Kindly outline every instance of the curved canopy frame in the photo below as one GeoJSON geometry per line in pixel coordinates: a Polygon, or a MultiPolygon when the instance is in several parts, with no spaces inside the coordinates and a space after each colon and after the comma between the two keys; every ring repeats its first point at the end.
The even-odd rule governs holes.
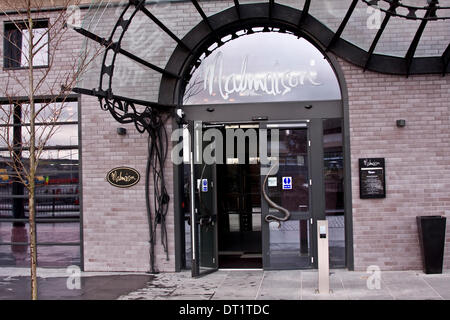
{"type": "Polygon", "coordinates": [[[265,1],[261,3],[241,4],[238,0],[234,0],[234,6],[209,17],[205,14],[197,0],[190,0],[203,20],[181,40],[154,15],[145,6],[146,0],[129,0],[107,39],[96,35],[83,28],[77,28],[76,31],[106,48],[99,78],[99,87],[95,90],[76,88],[76,92],[92,95],[98,97],[104,110],[109,110],[115,119],[122,123],[134,123],[139,132],[145,132],[153,123],[153,114],[161,112],[171,112],[181,102],[174,89],[182,89],[188,80],[192,68],[201,64],[199,59],[202,54],[210,55],[208,49],[214,42],[219,47],[224,44],[223,37],[233,35],[228,41],[235,39],[238,35],[237,31],[245,30],[244,34],[252,33],[254,27],[264,27],[266,31],[290,32],[300,37],[305,37],[324,51],[328,51],[366,70],[382,73],[401,75],[432,74],[446,74],[450,72],[450,43],[441,56],[429,57],[415,57],[414,55],[426,25],[438,19],[449,18],[436,12],[448,12],[448,7],[440,7],[437,0],[429,0],[426,7],[414,7],[402,4],[400,0],[356,0],[352,1],[336,32],[332,31],[309,13],[312,0],[306,0],[302,11],[280,4],[273,0],[265,1]],[[177,43],[175,51],[164,69],[129,52],[121,47],[121,43],[135,15],[140,11],[149,18],[149,23],[154,23],[177,43]],[[139,100],[114,94],[112,86],[116,58],[119,54],[161,74],[164,90],[160,90],[159,102],[139,100]],[[342,35],[359,1],[375,6],[382,2],[389,3],[389,10],[382,9],[386,14],[369,50],[364,50],[344,39],[342,35]],[[374,53],[378,42],[385,31],[388,22],[393,15],[404,17],[395,12],[400,7],[410,10],[410,14],[404,18],[422,20],[405,56],[398,57],[374,53]],[[105,59],[109,53],[113,54],[112,64],[107,65],[105,59]],[[145,107],[145,112],[138,112],[136,105],[145,107]],[[423,15],[415,14],[421,10],[425,11],[423,15]],[[105,75],[109,81],[103,81],[105,75]],[[125,20],[126,15],[130,17],[125,20]]]}

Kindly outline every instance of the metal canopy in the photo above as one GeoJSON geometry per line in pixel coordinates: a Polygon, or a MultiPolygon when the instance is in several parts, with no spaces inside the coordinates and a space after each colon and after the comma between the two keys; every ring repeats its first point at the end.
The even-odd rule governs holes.
{"type": "MultiPolygon", "coordinates": [[[[434,23],[450,19],[450,7],[441,6],[438,0],[352,0],[336,31],[334,32],[324,23],[314,17],[311,11],[311,7],[323,0],[304,0],[301,9],[278,3],[283,1],[268,0],[249,4],[242,0],[228,1],[231,7],[221,12],[208,16],[204,9],[205,1],[193,0],[189,1],[201,18],[193,31],[180,38],[151,11],[155,3],[150,4],[143,0],[129,0],[125,5],[115,4],[122,12],[112,28],[108,37],[102,37],[84,28],[76,28],[77,32],[105,47],[105,52],[101,69],[98,89],[90,90],[76,88],[76,92],[92,95],[98,97],[104,109],[109,110],[117,121],[127,123],[134,122],[140,132],[144,132],[149,123],[147,118],[152,112],[171,111],[179,103],[164,98],[154,102],[114,94],[112,83],[118,54],[124,56],[143,66],[161,74],[163,81],[174,81],[183,88],[188,79],[192,69],[201,63],[200,55],[212,53],[207,49],[215,42],[218,48],[225,43],[223,38],[228,35],[233,35],[228,41],[245,34],[254,33],[254,27],[264,27],[263,32],[272,31],[287,32],[309,39],[324,51],[328,51],[366,70],[389,74],[405,75],[426,74],[449,74],[450,49],[447,42],[441,56],[415,56],[419,43],[424,35],[425,28],[434,23]],[[139,11],[148,17],[148,23],[153,23],[178,44],[175,53],[165,67],[158,65],[124,49],[121,44],[132,21],[139,11]],[[358,5],[363,4],[380,10],[385,15],[367,51],[357,45],[345,39],[344,33],[358,5]],[[387,25],[395,17],[396,19],[421,21],[404,57],[375,53],[380,39],[393,30],[388,30],[387,25]],[[106,64],[106,55],[113,53],[112,64],[106,64]],[[136,111],[135,104],[146,107],[145,111],[140,113],[136,111]],[[422,6],[412,6],[411,2],[416,3],[423,2],[422,6]],[[237,34],[240,30],[245,32],[237,34]]],[[[90,7],[97,10],[112,4],[103,2],[90,7]]]]}

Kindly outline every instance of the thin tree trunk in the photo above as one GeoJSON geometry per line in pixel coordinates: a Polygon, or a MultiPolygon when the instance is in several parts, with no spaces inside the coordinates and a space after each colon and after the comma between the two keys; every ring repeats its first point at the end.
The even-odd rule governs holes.
{"type": "Polygon", "coordinates": [[[28,47],[29,79],[29,93],[30,115],[30,141],[29,164],[30,165],[29,172],[29,179],[28,183],[29,187],[29,222],[30,244],[31,266],[31,294],[32,300],[37,300],[38,296],[37,285],[37,260],[35,218],[35,175],[36,171],[35,164],[36,166],[35,133],[35,114],[34,91],[33,52],[33,20],[31,14],[31,0],[28,0],[27,7],[29,40],[28,47]]]}

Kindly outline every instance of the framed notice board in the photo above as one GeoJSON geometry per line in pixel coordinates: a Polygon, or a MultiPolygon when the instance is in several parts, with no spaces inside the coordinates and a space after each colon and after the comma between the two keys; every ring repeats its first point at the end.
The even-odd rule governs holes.
{"type": "Polygon", "coordinates": [[[364,158],[359,160],[359,169],[360,191],[360,198],[363,199],[386,198],[385,172],[385,158],[364,158]]]}

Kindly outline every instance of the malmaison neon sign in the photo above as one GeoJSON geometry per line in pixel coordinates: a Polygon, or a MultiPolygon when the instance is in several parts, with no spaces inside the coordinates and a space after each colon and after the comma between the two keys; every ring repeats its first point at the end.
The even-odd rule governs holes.
{"type": "Polygon", "coordinates": [[[249,57],[245,56],[242,61],[240,73],[224,74],[224,58],[222,52],[218,52],[212,61],[205,66],[203,74],[203,90],[207,91],[211,97],[218,93],[224,100],[228,100],[232,94],[237,94],[240,96],[265,95],[279,96],[288,94],[295,88],[307,85],[320,86],[321,82],[318,79],[318,73],[315,69],[316,62],[313,58],[309,62],[310,70],[295,70],[273,71],[252,73],[248,71],[249,57]]]}

